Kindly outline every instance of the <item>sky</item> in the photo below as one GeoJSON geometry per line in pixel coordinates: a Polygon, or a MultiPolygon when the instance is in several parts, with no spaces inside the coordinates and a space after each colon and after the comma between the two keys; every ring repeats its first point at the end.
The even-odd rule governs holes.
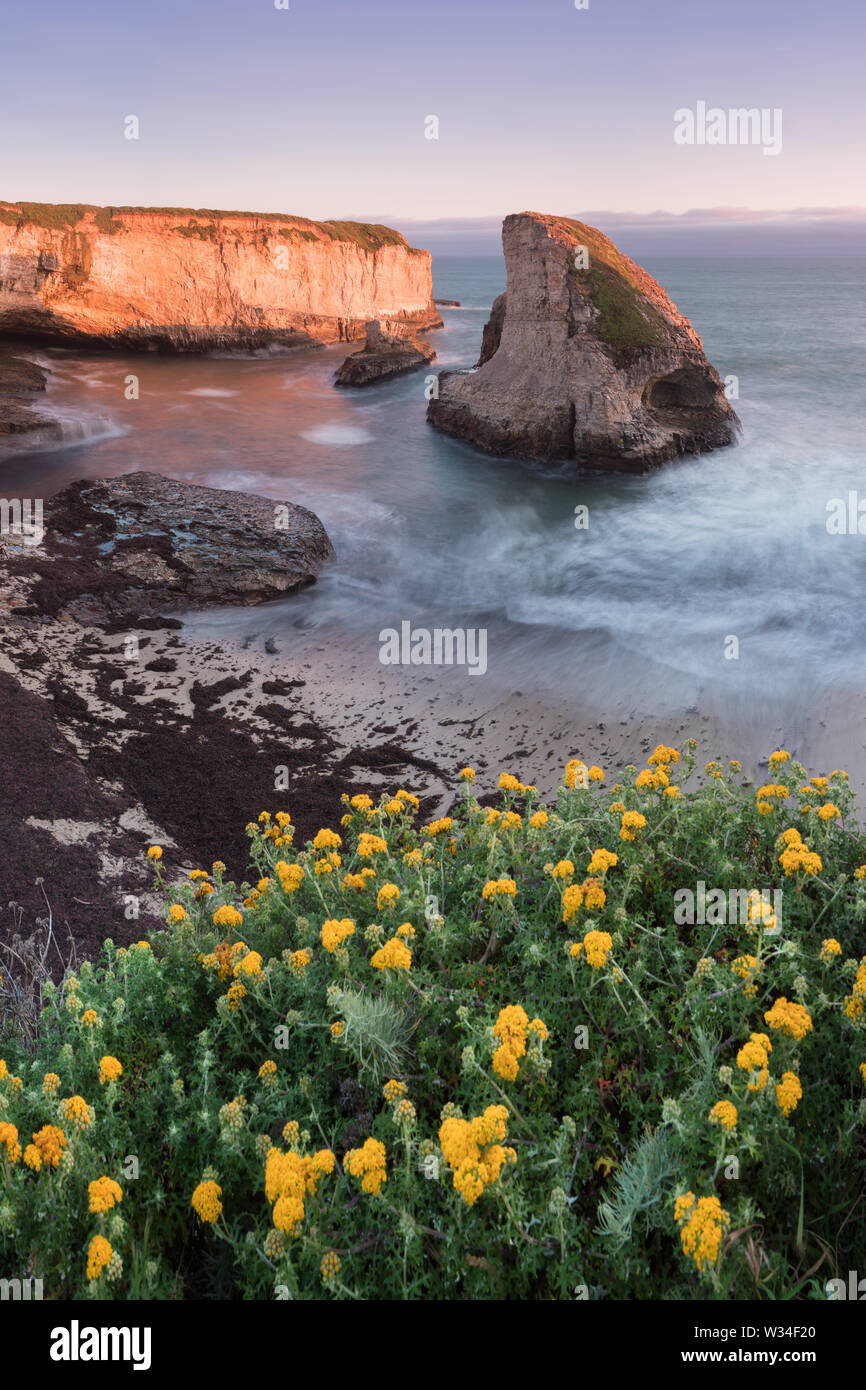
{"type": "Polygon", "coordinates": [[[5,0],[0,108],[0,199],[241,209],[440,226],[449,219],[489,219],[528,209],[579,216],[590,208],[644,220],[661,211],[676,218],[693,209],[791,210],[866,207],[866,166],[861,147],[866,118],[866,2],[857,0],[595,0],[578,10],[574,0],[287,0],[186,0],[39,0],[5,0]],[[677,144],[674,112],[697,112],[699,101],[710,107],[781,111],[781,152],[765,155],[763,144],[677,144]],[[138,118],[139,139],[124,138],[128,116],[138,118]]]}

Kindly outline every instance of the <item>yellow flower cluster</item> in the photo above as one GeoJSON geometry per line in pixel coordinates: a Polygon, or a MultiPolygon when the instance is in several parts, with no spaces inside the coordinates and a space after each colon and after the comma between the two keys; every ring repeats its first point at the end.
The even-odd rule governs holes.
{"type": "Polygon", "coordinates": [[[387,1180],[386,1161],[386,1152],[384,1143],[371,1137],[366,1139],[360,1148],[351,1150],[345,1155],[344,1166],[351,1176],[361,1179],[362,1190],[368,1194],[377,1195],[387,1180]]]}
{"type": "Polygon", "coordinates": [[[866,1008],[866,957],[863,957],[859,964],[851,995],[845,1000],[845,1010],[846,1016],[857,1022],[863,1019],[866,1008]]]}
{"type": "Polygon", "coordinates": [[[118,1183],[107,1176],[102,1176],[88,1184],[89,1207],[90,1213],[103,1213],[109,1211],[122,1200],[122,1191],[118,1183]]]}
{"type": "Polygon", "coordinates": [[[259,1079],[266,1085],[271,1085],[276,1080],[277,1068],[276,1062],[272,1059],[267,1059],[260,1067],[258,1073],[259,1079]]]}
{"type": "Polygon", "coordinates": [[[605,964],[613,944],[611,935],[607,931],[591,930],[584,935],[583,944],[587,961],[593,969],[601,969],[605,964]]]}
{"type": "Polygon", "coordinates": [[[339,1257],[334,1250],[329,1250],[323,1257],[320,1268],[322,1282],[326,1285],[335,1281],[339,1273],[341,1264],[339,1257]]]}
{"type": "Polygon", "coordinates": [[[678,765],[680,758],[680,752],[675,748],[659,744],[647,760],[650,766],[662,766],[666,768],[672,763],[678,765]]]}
{"type": "Polygon", "coordinates": [[[394,1079],[390,1079],[383,1088],[383,1097],[390,1105],[406,1096],[407,1092],[407,1088],[404,1082],[394,1079]]]}
{"type": "Polygon", "coordinates": [[[566,765],[564,781],[566,787],[570,789],[579,788],[585,788],[592,782],[603,782],[605,774],[602,769],[596,765],[588,767],[580,759],[571,759],[566,765]]]}
{"type": "Polygon", "coordinates": [[[766,1034],[752,1032],[748,1042],[739,1050],[736,1060],[738,1069],[752,1073],[747,1084],[750,1091],[762,1091],[769,1077],[768,1061],[772,1046],[766,1034]]]}
{"type": "Polygon", "coordinates": [[[8,1122],[0,1122],[0,1146],[5,1146],[7,1158],[12,1164],[16,1164],[21,1156],[21,1146],[18,1140],[18,1131],[16,1126],[8,1122]]]}
{"type": "Polygon", "coordinates": [[[110,1262],[114,1253],[111,1245],[105,1237],[98,1235],[92,1239],[88,1248],[86,1274],[88,1281],[94,1281],[99,1277],[102,1271],[110,1262]]]}
{"type": "Polygon", "coordinates": [[[364,832],[358,836],[357,849],[358,856],[363,859],[368,858],[377,853],[387,853],[387,843],[382,837],[364,832]]]}
{"type": "Polygon", "coordinates": [[[834,938],[829,938],[823,940],[820,952],[820,959],[825,962],[829,962],[841,955],[841,944],[834,938]]]}
{"type": "Polygon", "coordinates": [[[834,819],[841,818],[841,813],[836,805],[831,802],[826,802],[817,809],[817,814],[820,819],[827,821],[834,819]]]}
{"type": "Polygon", "coordinates": [[[515,880],[511,878],[501,878],[494,880],[488,880],[483,887],[482,896],[486,900],[499,896],[504,896],[514,898],[517,890],[515,880]]]}
{"type": "Polygon", "coordinates": [[[713,1105],[708,1117],[711,1124],[719,1125],[729,1131],[733,1130],[737,1124],[738,1114],[737,1109],[731,1101],[723,1100],[713,1105]]]}
{"type": "Polygon", "coordinates": [[[62,1129],[53,1125],[46,1125],[33,1134],[33,1143],[40,1153],[42,1162],[56,1169],[59,1163],[61,1154],[68,1142],[62,1129]]]}
{"type": "Polygon", "coordinates": [[[531,814],[529,818],[529,824],[534,829],[541,829],[547,825],[549,817],[546,811],[540,810],[531,814]]]}
{"type": "Polygon", "coordinates": [[[748,897],[748,924],[750,930],[756,930],[758,922],[767,931],[774,931],[778,924],[776,916],[770,904],[764,900],[758,890],[752,890],[748,897]]]}
{"type": "Polygon", "coordinates": [[[636,788],[642,790],[656,790],[666,788],[670,785],[669,775],[664,767],[659,767],[654,771],[649,768],[642,770],[635,779],[636,788]]]}
{"type": "Polygon", "coordinates": [[[754,998],[757,993],[757,977],[763,967],[753,955],[744,954],[734,959],[731,965],[732,972],[739,978],[746,981],[743,992],[746,998],[754,998]]]}
{"type": "Polygon", "coordinates": [[[616,866],[618,862],[618,856],[614,853],[603,848],[599,848],[593,852],[587,868],[588,874],[603,876],[609,868],[616,866]]]}
{"type": "Polygon", "coordinates": [[[807,876],[815,876],[823,870],[822,860],[818,854],[809,850],[794,827],[785,831],[780,839],[784,841],[785,847],[779,857],[778,861],[787,876],[792,876],[802,870],[807,876]]]}
{"type": "Polygon", "coordinates": [[[238,1010],[247,992],[245,986],[239,981],[235,981],[229,988],[226,994],[226,997],[230,1011],[234,1012],[238,1010]]]}
{"type": "Polygon", "coordinates": [[[646,826],[646,820],[643,815],[635,811],[627,810],[622,815],[620,833],[620,838],[624,841],[630,842],[636,839],[637,832],[646,826]]]}
{"type": "Polygon", "coordinates": [[[412,961],[412,955],[411,951],[400,938],[395,936],[390,939],[374,953],[370,963],[373,968],[381,970],[385,969],[402,970],[408,971],[411,967],[412,961]]]}
{"type": "Polygon", "coordinates": [[[96,1011],[92,1008],[86,1010],[82,1016],[81,1021],[82,1025],[86,1027],[97,1027],[101,1026],[101,1021],[96,1011]]]}
{"type": "Polygon", "coordinates": [[[214,926],[219,927],[235,928],[242,925],[243,919],[242,915],[237,909],[230,905],[224,905],[215,910],[213,917],[213,922],[214,926]]]}
{"type": "Polygon", "coordinates": [[[759,788],[756,797],[756,803],[759,814],[768,816],[775,808],[774,801],[786,800],[789,796],[789,789],[782,784],[776,784],[768,783],[759,788]]]}
{"type": "Polygon", "coordinates": [[[285,1153],[274,1147],[268,1152],[265,1169],[265,1189],[267,1200],[273,1208],[273,1224],[276,1229],[293,1236],[298,1235],[305,1215],[305,1197],[315,1195],[319,1182],[324,1175],[333,1173],[335,1166],[335,1155],[328,1149],[319,1150],[313,1155],[302,1155],[293,1149],[285,1153]]]}
{"type": "Polygon", "coordinates": [[[494,1052],[492,1062],[494,1071],[505,1080],[516,1080],[519,1069],[519,1059],[526,1054],[527,1036],[530,1032],[538,1036],[542,1043],[549,1036],[548,1029],[541,1019],[537,1018],[530,1022],[526,1012],[521,1005],[510,1005],[501,1010],[493,1027],[494,1036],[500,1041],[494,1052]]]}
{"type": "Polygon", "coordinates": [[[118,1059],[110,1055],[106,1055],[101,1058],[99,1066],[99,1079],[101,1083],[113,1082],[119,1079],[123,1072],[123,1067],[118,1059]]]}
{"type": "Polygon", "coordinates": [[[776,1101],[786,1117],[795,1109],[803,1094],[801,1083],[795,1073],[787,1071],[783,1073],[781,1082],[776,1087],[776,1101]]]}
{"type": "Polygon", "coordinates": [[[322,828],[317,833],[313,840],[313,848],[318,851],[329,850],[336,850],[340,848],[342,844],[342,838],[335,832],[326,828],[322,828]]]}
{"type": "Polygon", "coordinates": [[[448,833],[453,828],[453,818],[449,817],[443,817],[433,821],[423,829],[423,833],[432,838],[448,833]]]}
{"type": "Polygon", "coordinates": [[[65,1119],[71,1123],[82,1129],[88,1128],[94,1119],[94,1110],[81,1095],[74,1095],[65,1099],[61,1103],[61,1110],[65,1119]]]}
{"type": "Polygon", "coordinates": [[[769,767],[772,772],[779,766],[790,760],[790,753],[786,750],[781,749],[773,752],[769,758],[769,767]]]}
{"type": "Polygon", "coordinates": [[[214,1224],[223,1210],[222,1200],[222,1188],[215,1180],[199,1182],[192,1195],[191,1204],[203,1224],[214,1224]]]}
{"type": "Polygon", "coordinates": [[[389,882],[382,885],[377,895],[377,908],[381,911],[396,903],[400,896],[400,888],[395,884],[389,882]]]}
{"type": "Polygon", "coordinates": [[[274,871],[284,892],[290,894],[296,892],[304,878],[304,868],[298,864],[290,864],[280,859],[274,866],[274,871]]]}
{"type": "Polygon", "coordinates": [[[700,1272],[716,1262],[724,1230],[730,1223],[730,1217],[722,1207],[719,1198],[715,1196],[700,1198],[696,1204],[693,1192],[689,1192],[676,1198],[675,1219],[678,1224],[683,1223],[680,1235],[683,1252],[692,1259],[700,1272]]]}
{"type": "MultiPolygon", "coordinates": [[[[357,873],[347,873],[342,882],[342,888],[345,890],[363,891],[366,887],[368,878],[375,878],[376,872],[371,866],[366,866],[357,873]]],[[[421,859],[421,852],[417,851],[419,863],[421,859]]]]}
{"type": "Polygon", "coordinates": [[[355,925],[351,918],[325,920],[321,930],[321,942],[327,952],[331,955],[350,936],[355,933],[355,925]]]}
{"type": "MultiPolygon", "coordinates": [[[[291,844],[294,832],[291,822],[291,815],[285,811],[276,812],[273,822],[269,812],[263,810],[258,817],[259,824],[265,827],[262,834],[276,846],[280,847],[291,844]]],[[[254,824],[246,828],[251,829],[255,828],[254,824]]]]}
{"type": "Polygon", "coordinates": [[[812,1029],[812,1019],[803,1005],[788,1001],[784,996],[776,1000],[771,1009],[764,1013],[764,1018],[769,1027],[774,1030],[780,1030],[799,1041],[812,1029]]]}
{"type": "Polygon", "coordinates": [[[584,906],[587,910],[600,909],[604,907],[606,900],[606,893],[598,879],[589,877],[580,884],[570,884],[564,891],[562,901],[562,921],[566,923],[570,922],[580,908],[584,906]]]}
{"type": "Polygon", "coordinates": [[[446,1118],[439,1129],[439,1140],[443,1155],[453,1174],[453,1186],[460,1193],[467,1205],[472,1206],[489,1186],[497,1180],[506,1162],[516,1163],[516,1152],[511,1148],[502,1147],[507,1133],[507,1109],[504,1105],[487,1106],[483,1114],[469,1121],[453,1116],[446,1118]]]}
{"type": "Polygon", "coordinates": [[[518,1059],[526,1054],[526,1038],[529,1021],[526,1011],[519,1004],[502,1008],[493,1029],[494,1036],[499,1039],[500,1044],[494,1052],[492,1062],[494,1070],[497,1074],[507,1080],[515,1080],[518,1074],[518,1059]]]}
{"type": "Polygon", "coordinates": [[[298,949],[291,953],[289,959],[292,970],[297,974],[302,975],[311,961],[311,952],[307,949],[298,949]]]}

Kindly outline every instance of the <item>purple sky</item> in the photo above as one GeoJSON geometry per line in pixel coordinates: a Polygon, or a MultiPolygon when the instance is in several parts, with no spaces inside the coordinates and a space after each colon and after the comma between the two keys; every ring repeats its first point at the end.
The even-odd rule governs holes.
{"type": "Polygon", "coordinates": [[[526,208],[565,213],[596,209],[643,214],[725,206],[763,210],[866,205],[864,58],[866,50],[865,0],[589,0],[589,10],[576,11],[573,0],[291,0],[289,10],[277,10],[272,0],[153,0],[133,5],[111,0],[12,0],[4,7],[4,72],[0,92],[0,198],[218,207],[417,222],[468,217],[494,218],[526,208]],[[759,145],[676,145],[673,139],[675,110],[707,106],[782,109],[782,153],[767,157],[759,145]],[[140,139],[125,140],[122,123],[129,114],[140,118],[140,139]],[[438,116],[439,140],[425,139],[425,117],[438,116]]]}

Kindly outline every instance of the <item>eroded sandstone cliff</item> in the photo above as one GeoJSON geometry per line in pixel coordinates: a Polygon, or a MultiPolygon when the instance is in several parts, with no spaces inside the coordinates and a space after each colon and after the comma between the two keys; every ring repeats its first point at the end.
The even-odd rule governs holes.
{"type": "Polygon", "coordinates": [[[430,253],[411,247],[399,233],[381,225],[313,221],[291,216],[231,212],[0,203],[0,335],[91,343],[106,346],[187,351],[350,340],[364,336],[366,322],[373,318],[394,329],[439,327],[442,320],[433,304],[430,253]]]}
{"type": "Polygon", "coordinates": [[[596,229],[572,220],[530,212],[508,216],[502,226],[508,289],[497,300],[485,331],[477,370],[439,375],[439,396],[429,402],[429,422],[488,451],[540,460],[574,460],[579,467],[641,472],[678,455],[700,453],[735,441],[739,422],[726,397],[719,375],[704,355],[701,340],[658,283],[596,229]]]}

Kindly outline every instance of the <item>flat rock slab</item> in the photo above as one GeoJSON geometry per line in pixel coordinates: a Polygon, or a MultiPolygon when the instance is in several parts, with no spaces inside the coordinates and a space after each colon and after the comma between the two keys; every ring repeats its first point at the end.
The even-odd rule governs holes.
{"type": "Polygon", "coordinates": [[[252,604],[282,596],[314,582],[321,565],[335,556],[332,544],[319,518],[304,507],[255,495],[203,487],[144,472],[110,479],[76,481],[49,501],[45,509],[43,545],[8,562],[21,578],[29,572],[37,581],[30,598],[37,612],[54,615],[63,610],[81,619],[128,613],[146,614],[214,604],[252,604]]]}

